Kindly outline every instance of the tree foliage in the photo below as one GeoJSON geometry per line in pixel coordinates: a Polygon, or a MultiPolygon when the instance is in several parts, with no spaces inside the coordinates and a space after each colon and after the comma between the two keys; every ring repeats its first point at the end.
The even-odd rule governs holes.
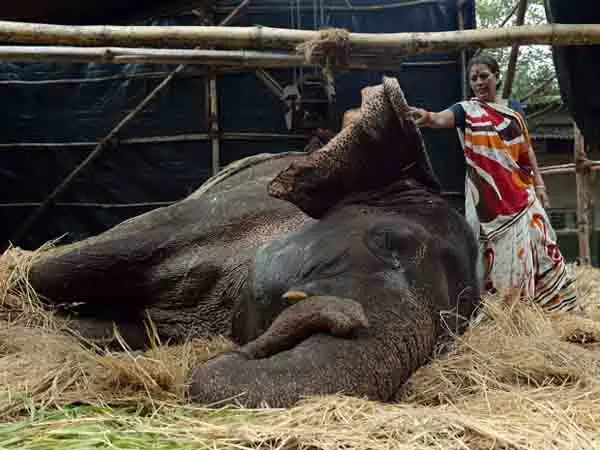
{"type": "MultiPolygon", "coordinates": [[[[559,90],[550,46],[526,45],[520,46],[512,89],[511,97],[521,99],[548,80],[553,79],[543,90],[527,99],[527,103],[533,104],[549,97],[558,98],[559,90]]],[[[515,8],[517,0],[508,1],[490,0],[476,0],[477,28],[499,27],[515,8]]],[[[547,23],[543,0],[528,0],[525,20],[525,24],[543,24],[547,23]]],[[[505,79],[505,72],[507,68],[511,47],[506,47],[497,49],[484,49],[484,52],[496,57],[503,72],[500,77],[505,79]]],[[[514,13],[505,26],[516,25],[516,13],[514,13]]]]}

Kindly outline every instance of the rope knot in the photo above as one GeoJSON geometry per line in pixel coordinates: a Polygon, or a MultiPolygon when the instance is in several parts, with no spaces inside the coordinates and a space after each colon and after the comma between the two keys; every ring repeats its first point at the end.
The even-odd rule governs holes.
{"type": "Polygon", "coordinates": [[[346,29],[329,28],[320,30],[315,38],[301,43],[296,46],[296,50],[299,54],[303,54],[306,62],[320,65],[326,78],[333,78],[331,71],[332,66],[339,67],[347,67],[350,53],[349,33],[346,29]]]}

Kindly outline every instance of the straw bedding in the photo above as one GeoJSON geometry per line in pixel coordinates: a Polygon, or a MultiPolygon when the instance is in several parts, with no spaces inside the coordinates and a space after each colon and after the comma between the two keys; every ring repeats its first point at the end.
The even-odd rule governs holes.
{"type": "Polygon", "coordinates": [[[292,409],[246,410],[225,406],[212,411],[184,403],[183,384],[188,367],[233,344],[220,337],[168,347],[159,343],[147,353],[111,352],[81,341],[68,332],[68,325],[40,307],[33,291],[24,281],[28,266],[39,253],[10,248],[0,258],[0,418],[0,448],[202,448],[429,449],[600,449],[600,269],[572,267],[578,279],[578,289],[586,304],[585,316],[548,316],[530,306],[507,297],[487,298],[482,313],[475,319],[470,330],[418,371],[397,395],[397,403],[384,404],[340,396],[308,399],[292,409]]]}

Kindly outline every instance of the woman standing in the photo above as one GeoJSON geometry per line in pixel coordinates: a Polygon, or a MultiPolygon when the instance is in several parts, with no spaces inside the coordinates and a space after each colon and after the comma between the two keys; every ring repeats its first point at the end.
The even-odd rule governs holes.
{"type": "Polygon", "coordinates": [[[548,311],[575,310],[577,298],[574,279],[569,276],[564,259],[556,242],[556,236],[544,209],[549,204],[542,178],[539,172],[526,125],[518,102],[504,100],[498,97],[500,71],[497,61],[488,56],[476,56],[468,64],[469,83],[476,97],[457,103],[439,113],[417,108],[411,108],[418,126],[437,128],[457,128],[466,161],[465,202],[465,215],[479,238],[483,287],[488,293],[521,287],[523,297],[532,299],[548,311]]]}

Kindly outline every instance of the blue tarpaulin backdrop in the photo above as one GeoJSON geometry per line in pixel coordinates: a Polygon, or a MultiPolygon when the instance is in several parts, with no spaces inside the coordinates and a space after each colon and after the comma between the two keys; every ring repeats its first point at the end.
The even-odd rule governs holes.
{"type": "MultiPolygon", "coordinates": [[[[162,78],[115,79],[110,76],[126,73],[168,72],[174,66],[85,64],[5,63],[0,64],[0,218],[0,241],[4,247],[18,227],[62,180],[93,148],[93,143],[104,136],[160,82],[162,78]],[[89,82],[55,83],[51,80],[85,79],[89,82]],[[5,145],[12,143],[52,143],[47,146],[5,145]],[[10,83],[16,80],[30,83],[10,83]]],[[[109,149],[80,175],[31,229],[22,242],[12,242],[25,248],[34,248],[49,240],[66,234],[65,243],[98,233],[127,218],[149,210],[152,206],[122,205],[151,202],[171,202],[186,196],[211,175],[211,148],[207,140],[145,144],[119,144],[109,149]]],[[[283,2],[275,0],[254,0],[236,25],[261,25],[288,28],[299,24],[301,28],[341,27],[360,32],[442,31],[458,29],[456,0],[340,0],[283,2]],[[291,5],[300,6],[300,15],[292,13],[291,5]]],[[[461,98],[461,71],[459,54],[437,54],[412,56],[396,71],[376,72],[351,71],[336,76],[335,114],[339,119],[344,110],[359,103],[361,87],[380,81],[383,74],[398,77],[410,104],[440,110],[461,98]]],[[[190,69],[176,79],[120,133],[120,139],[207,132],[205,86],[202,76],[190,69]]],[[[218,75],[219,125],[223,132],[268,132],[286,133],[283,103],[251,73],[218,75]]],[[[462,193],[464,164],[455,131],[425,132],[434,167],[447,191],[462,193]]],[[[258,141],[226,140],[221,141],[221,165],[255,153],[300,150],[306,145],[304,139],[276,139],[258,141]]],[[[194,23],[194,15],[178,15],[144,22],[163,25],[194,23]]],[[[217,2],[215,23],[225,17],[238,1],[217,2]]],[[[465,28],[474,28],[474,4],[473,0],[464,5],[465,28]]],[[[292,80],[292,70],[270,72],[283,86],[292,80]]]]}

